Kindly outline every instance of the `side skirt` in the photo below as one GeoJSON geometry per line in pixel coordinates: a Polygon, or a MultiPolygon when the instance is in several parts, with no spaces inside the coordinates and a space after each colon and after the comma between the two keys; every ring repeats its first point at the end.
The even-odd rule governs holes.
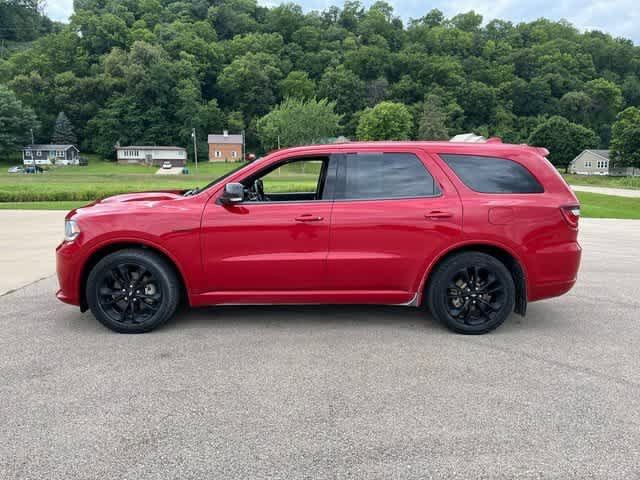
{"type": "Polygon", "coordinates": [[[280,305],[329,304],[370,304],[408,306],[417,306],[418,297],[417,293],[402,291],[333,291],[324,290],[320,291],[282,291],[222,292],[209,292],[201,294],[191,295],[191,306],[224,305],[280,305]]]}

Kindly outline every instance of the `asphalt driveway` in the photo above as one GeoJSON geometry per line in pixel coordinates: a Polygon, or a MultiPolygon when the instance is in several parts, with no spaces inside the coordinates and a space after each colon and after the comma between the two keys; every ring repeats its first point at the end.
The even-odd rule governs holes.
{"type": "Polygon", "coordinates": [[[386,307],[226,307],[184,312],[164,328],[151,334],[127,336],[111,333],[86,314],[54,300],[55,280],[53,276],[0,297],[0,479],[211,478],[327,478],[640,478],[640,221],[582,220],[583,268],[578,286],[564,298],[531,304],[526,318],[514,316],[495,333],[475,338],[451,334],[418,310],[386,307]]]}

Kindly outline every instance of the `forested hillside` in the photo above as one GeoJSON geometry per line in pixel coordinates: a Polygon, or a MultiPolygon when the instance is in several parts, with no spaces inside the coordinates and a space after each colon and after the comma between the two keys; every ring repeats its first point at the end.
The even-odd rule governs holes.
{"type": "Polygon", "coordinates": [[[50,33],[55,29],[55,24],[43,14],[44,1],[40,0],[0,0],[0,46],[4,47],[5,43],[14,42],[24,42],[33,40],[44,34],[50,33]]]}
{"type": "Polygon", "coordinates": [[[291,4],[270,8],[258,6],[255,0],[75,0],[75,13],[67,27],[36,40],[31,47],[0,61],[0,84],[6,85],[23,105],[32,108],[39,120],[38,139],[49,141],[56,116],[63,110],[69,118],[84,149],[110,156],[115,142],[189,145],[191,128],[195,126],[202,141],[209,132],[246,129],[250,147],[259,148],[255,124],[286,97],[327,98],[341,116],[341,134],[355,138],[359,119],[365,109],[384,101],[404,103],[413,116],[412,138],[426,138],[470,131],[487,135],[498,135],[511,142],[526,142],[538,125],[555,115],[593,131],[596,146],[608,147],[615,115],[628,106],[640,106],[640,47],[597,31],[581,33],[569,23],[541,20],[517,25],[497,19],[483,25],[482,16],[469,11],[447,19],[437,10],[414,13],[417,18],[404,24],[384,1],[367,9],[352,1],[322,12],[304,13],[299,5],[291,4]]]}

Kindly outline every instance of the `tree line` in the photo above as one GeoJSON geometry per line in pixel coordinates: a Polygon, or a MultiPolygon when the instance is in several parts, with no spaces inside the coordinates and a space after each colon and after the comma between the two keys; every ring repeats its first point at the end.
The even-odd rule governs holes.
{"type": "Polygon", "coordinates": [[[20,105],[27,112],[23,124],[31,124],[39,141],[48,141],[60,111],[69,118],[82,149],[112,157],[115,144],[173,144],[189,146],[192,127],[205,142],[207,132],[245,130],[249,149],[261,150],[339,135],[364,139],[442,139],[463,132],[502,137],[506,142],[542,144],[552,150],[551,160],[563,166],[583,148],[613,148],[626,161],[633,157],[640,103],[640,46],[598,31],[580,32],[568,22],[542,19],[522,24],[495,19],[485,24],[479,14],[470,11],[447,19],[438,9],[425,12],[423,16],[402,23],[388,3],[379,1],[367,9],[355,0],[317,12],[304,13],[300,6],[292,3],[270,8],[259,6],[255,0],[76,0],[71,22],[0,61],[0,104],[20,105]]]}

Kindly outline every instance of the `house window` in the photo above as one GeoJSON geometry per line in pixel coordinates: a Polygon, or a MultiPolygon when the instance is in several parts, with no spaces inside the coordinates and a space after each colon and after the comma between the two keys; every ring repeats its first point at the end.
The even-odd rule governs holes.
{"type": "Polygon", "coordinates": [[[64,158],[65,156],[65,152],[62,150],[57,150],[56,153],[56,157],[59,158],[64,158]]]}
{"type": "Polygon", "coordinates": [[[39,157],[41,157],[42,153],[40,150],[37,150],[36,152],[36,156],[39,157]]]}
{"type": "Polygon", "coordinates": [[[232,151],[232,158],[237,158],[238,154],[238,152],[236,151],[232,151]]]}
{"type": "Polygon", "coordinates": [[[215,151],[215,157],[217,158],[221,158],[222,156],[222,152],[220,151],[215,151]]]}
{"type": "Polygon", "coordinates": [[[608,168],[608,160],[599,160],[597,163],[597,168],[601,169],[605,169],[608,168]]]}
{"type": "Polygon", "coordinates": [[[32,152],[30,150],[26,150],[25,153],[25,157],[27,157],[31,158],[32,156],[32,152]]]}
{"type": "Polygon", "coordinates": [[[589,159],[588,161],[585,161],[584,164],[585,167],[590,168],[592,167],[592,163],[589,159]]]}

